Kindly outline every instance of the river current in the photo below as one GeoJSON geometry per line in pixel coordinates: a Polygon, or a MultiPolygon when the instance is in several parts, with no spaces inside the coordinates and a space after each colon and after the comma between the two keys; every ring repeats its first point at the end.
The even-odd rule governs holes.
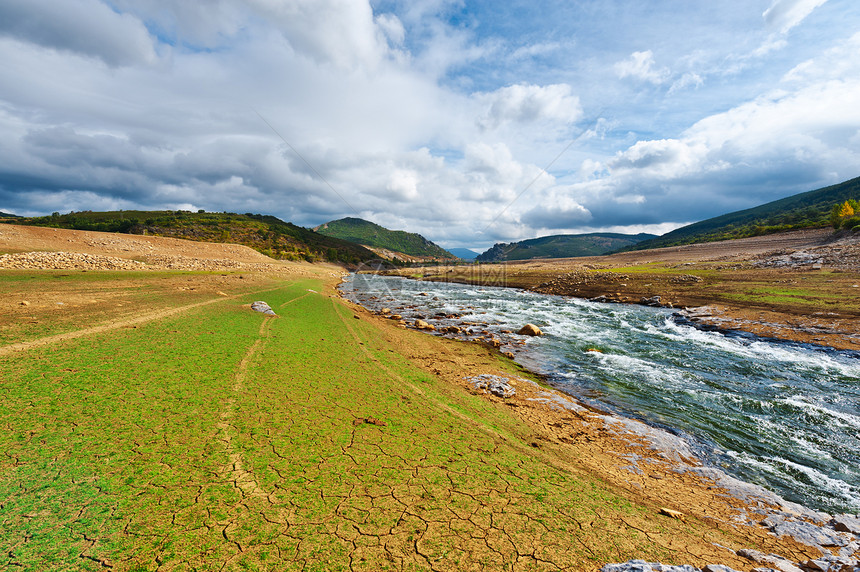
{"type": "Polygon", "coordinates": [[[347,297],[375,311],[386,307],[408,319],[419,317],[438,327],[471,323],[476,336],[483,330],[497,336],[525,367],[547,376],[553,386],[592,406],[643,421],[686,438],[703,461],[745,481],[761,485],[789,501],[830,513],[860,513],[860,357],[855,353],[819,349],[792,343],[703,331],[677,321],[670,310],[615,304],[606,304],[503,288],[413,281],[401,278],[354,274],[341,288],[347,297]],[[546,335],[534,338],[502,332],[515,331],[526,322],[539,326],[546,335]]]}

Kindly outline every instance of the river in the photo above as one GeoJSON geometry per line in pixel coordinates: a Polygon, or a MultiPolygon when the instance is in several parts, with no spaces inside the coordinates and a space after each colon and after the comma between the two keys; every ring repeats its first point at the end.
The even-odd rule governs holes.
{"type": "Polygon", "coordinates": [[[471,323],[476,336],[483,330],[495,335],[523,366],[547,376],[553,386],[594,407],[638,419],[684,437],[703,462],[743,480],[760,485],[790,501],[830,513],[860,513],[860,358],[855,354],[745,336],[708,332],[678,322],[670,310],[618,304],[605,304],[503,288],[413,281],[397,277],[354,275],[341,287],[345,296],[375,311],[386,307],[408,319],[419,317],[438,327],[471,323]],[[532,338],[511,333],[527,322],[539,326],[546,335],[532,338]]]}

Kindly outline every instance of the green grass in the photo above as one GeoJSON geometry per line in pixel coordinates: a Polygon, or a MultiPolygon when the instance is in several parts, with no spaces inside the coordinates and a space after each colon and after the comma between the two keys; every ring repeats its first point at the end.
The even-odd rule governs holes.
{"type": "MultiPolygon", "coordinates": [[[[646,510],[603,488],[597,481],[563,471],[533,456],[520,435],[524,429],[486,399],[459,390],[416,368],[385,341],[380,331],[323,294],[317,282],[289,283],[263,297],[280,316],[271,320],[246,308],[257,296],[219,302],[169,319],[0,357],[0,555],[0,569],[96,570],[104,558],[119,570],[193,569],[310,570],[459,568],[481,563],[494,569],[554,569],[540,560],[581,569],[635,557],[666,559],[668,553],[646,538],[630,542],[635,530],[621,523],[627,517],[642,523],[646,510]],[[367,418],[379,419],[384,425],[363,422],[367,418]]],[[[651,532],[669,534],[689,525],[652,523],[651,532]]]]}

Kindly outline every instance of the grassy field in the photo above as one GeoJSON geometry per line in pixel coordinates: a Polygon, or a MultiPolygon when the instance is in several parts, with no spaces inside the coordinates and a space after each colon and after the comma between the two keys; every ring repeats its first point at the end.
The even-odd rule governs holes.
{"type": "MultiPolygon", "coordinates": [[[[404,569],[465,570],[595,570],[604,563],[639,558],[668,561],[695,559],[695,544],[731,543],[731,533],[716,533],[711,525],[656,516],[654,508],[632,502],[596,478],[549,463],[529,442],[528,431],[505,408],[449,384],[408,361],[408,347],[394,347],[377,325],[328,295],[319,280],[257,281],[205,304],[189,305],[188,291],[164,290],[157,306],[188,307],[186,311],[49,344],[0,353],[0,570],[400,570],[404,569]],[[272,319],[249,310],[248,302],[265,299],[280,316],[272,319]]],[[[27,287],[38,288],[59,277],[43,271],[27,287]]],[[[11,291],[22,278],[0,273],[2,287],[11,291]]],[[[123,277],[103,273],[102,281],[121,288],[123,277]]],[[[134,283],[168,279],[154,272],[150,278],[134,276],[134,283]]],[[[513,364],[499,359],[498,371],[516,371],[513,364]]],[[[415,332],[402,332],[416,339],[438,341],[415,332]]]]}

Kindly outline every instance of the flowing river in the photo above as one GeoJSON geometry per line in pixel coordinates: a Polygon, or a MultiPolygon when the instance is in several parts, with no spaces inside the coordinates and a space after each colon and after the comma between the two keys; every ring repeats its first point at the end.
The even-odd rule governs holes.
{"type": "Polygon", "coordinates": [[[745,481],[759,484],[792,502],[830,513],[860,513],[860,357],[856,353],[817,349],[789,343],[704,331],[676,322],[670,310],[615,304],[604,304],[510,289],[443,283],[433,283],[369,275],[355,275],[341,287],[347,297],[375,311],[386,307],[408,319],[420,317],[437,327],[470,323],[476,337],[482,331],[493,333],[523,366],[547,376],[555,387],[592,406],[642,420],[686,438],[703,461],[745,481]],[[527,322],[538,325],[546,335],[534,338],[509,334],[527,322]]]}

